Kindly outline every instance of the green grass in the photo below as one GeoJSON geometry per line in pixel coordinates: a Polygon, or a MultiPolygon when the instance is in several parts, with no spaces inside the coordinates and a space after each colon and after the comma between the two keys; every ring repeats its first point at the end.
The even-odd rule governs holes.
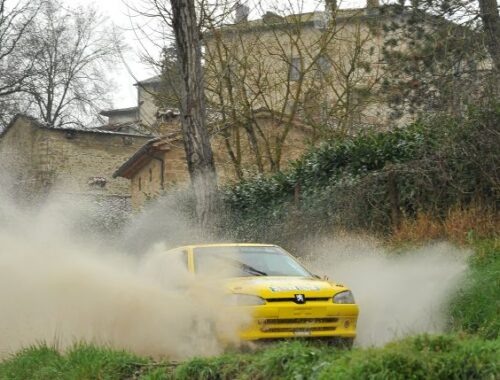
{"type": "Polygon", "coordinates": [[[474,243],[475,249],[475,253],[471,258],[467,278],[462,284],[459,291],[451,301],[450,313],[451,317],[451,328],[456,331],[463,331],[469,333],[476,334],[482,337],[490,339],[498,339],[500,336],[500,239],[482,240],[474,243]]]}
{"type": "Polygon", "coordinates": [[[424,335],[393,343],[378,349],[355,349],[351,351],[342,351],[331,347],[314,345],[300,342],[285,342],[270,348],[250,354],[236,354],[215,358],[190,360],[178,367],[175,373],[175,379],[184,380],[192,379],[213,380],[240,379],[244,380],[275,379],[347,379],[493,379],[500,375],[500,340],[491,341],[478,338],[460,338],[456,336],[428,336],[424,335]]]}
{"type": "Polygon", "coordinates": [[[344,351],[330,346],[299,341],[285,342],[249,353],[235,352],[212,358],[195,358],[175,367],[167,363],[154,363],[149,359],[141,358],[122,351],[114,351],[89,345],[78,345],[63,355],[44,345],[27,349],[0,363],[0,379],[73,379],[87,379],[208,380],[240,379],[244,380],[291,379],[417,379],[496,379],[500,374],[500,341],[467,336],[444,335],[432,336],[423,335],[392,343],[383,348],[359,349],[344,351]]]}
{"type": "Polygon", "coordinates": [[[143,365],[147,364],[147,360],[124,351],[117,351],[85,344],[78,344],[64,354],[59,353],[54,347],[50,347],[44,344],[24,349],[0,364],[0,379],[33,380],[31,379],[43,380],[62,379],[66,380],[81,379],[123,379],[129,377],[139,370],[143,365]]]}

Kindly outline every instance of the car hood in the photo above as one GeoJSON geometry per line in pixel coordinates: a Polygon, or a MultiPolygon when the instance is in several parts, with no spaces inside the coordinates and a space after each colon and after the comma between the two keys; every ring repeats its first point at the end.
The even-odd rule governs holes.
{"type": "Polygon", "coordinates": [[[339,292],[348,289],[341,285],[328,281],[310,277],[286,277],[260,276],[258,277],[245,277],[233,278],[226,281],[226,288],[232,293],[252,294],[260,296],[264,298],[283,298],[294,297],[295,294],[304,294],[310,297],[330,297],[339,292]]]}

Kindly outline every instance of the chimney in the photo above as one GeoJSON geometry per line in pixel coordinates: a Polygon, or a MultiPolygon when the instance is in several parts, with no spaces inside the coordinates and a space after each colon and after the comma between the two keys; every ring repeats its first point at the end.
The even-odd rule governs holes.
{"type": "Polygon", "coordinates": [[[337,1],[335,0],[325,0],[325,10],[328,14],[333,15],[336,13],[337,7],[337,1]]]}
{"type": "Polygon", "coordinates": [[[235,23],[239,23],[248,21],[249,11],[250,13],[250,8],[247,6],[239,2],[237,2],[235,10],[235,23]]]}

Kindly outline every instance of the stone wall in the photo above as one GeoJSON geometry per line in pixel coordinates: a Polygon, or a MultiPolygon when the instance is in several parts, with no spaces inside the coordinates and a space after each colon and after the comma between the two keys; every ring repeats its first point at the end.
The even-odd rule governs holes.
{"type": "MultiPolygon", "coordinates": [[[[133,176],[130,183],[132,208],[138,210],[149,200],[154,198],[163,191],[176,186],[186,185],[189,180],[184,148],[181,140],[169,142],[169,149],[156,159],[152,159],[133,176]],[[162,163],[159,159],[163,160],[163,189],[161,171],[162,163]]],[[[212,137],[211,141],[219,182],[224,183],[236,179],[234,167],[228,155],[223,136],[217,134],[212,137]]],[[[304,128],[296,126],[291,129],[288,137],[283,147],[282,167],[286,167],[289,162],[299,157],[306,150],[309,134],[304,128]]],[[[240,130],[242,141],[241,147],[242,153],[242,168],[248,172],[255,172],[255,160],[244,131],[240,130]]],[[[270,142],[273,136],[280,127],[265,119],[260,121],[263,130],[268,136],[270,142]]],[[[269,170],[268,164],[265,170],[269,170]]]]}
{"type": "Polygon", "coordinates": [[[177,141],[171,144],[170,150],[155,159],[151,159],[149,163],[140,169],[132,178],[130,182],[132,208],[137,210],[141,208],[147,201],[156,197],[163,191],[173,187],[185,184],[188,182],[189,177],[184,149],[182,142],[177,141]],[[163,169],[163,177],[162,174],[162,167],[163,169]]]}
{"type": "Polygon", "coordinates": [[[128,180],[121,178],[111,178],[114,171],[140,148],[149,139],[144,137],[117,134],[82,131],[50,129],[40,126],[31,119],[19,116],[15,122],[0,138],[0,152],[3,164],[10,176],[13,184],[25,190],[29,193],[35,193],[49,188],[67,193],[84,194],[95,194],[120,197],[130,197],[130,190],[128,180]]]}
{"type": "Polygon", "coordinates": [[[153,84],[142,84],[138,86],[138,94],[139,114],[139,118],[142,123],[147,126],[152,127],[156,125],[157,118],[156,114],[157,114],[158,109],[154,95],[157,91],[157,87],[153,84]]]}

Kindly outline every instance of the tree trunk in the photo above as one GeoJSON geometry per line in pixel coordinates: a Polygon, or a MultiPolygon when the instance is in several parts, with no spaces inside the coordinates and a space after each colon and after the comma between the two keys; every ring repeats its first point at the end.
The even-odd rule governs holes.
{"type": "Polygon", "coordinates": [[[217,179],[213,156],[206,124],[203,73],[201,63],[200,32],[197,24],[194,0],[170,0],[172,9],[172,25],[174,31],[182,80],[181,119],[183,136],[187,162],[192,185],[196,198],[196,210],[198,219],[203,227],[208,227],[210,223],[210,218],[215,210],[217,179]]]}
{"type": "Polygon", "coordinates": [[[479,0],[479,4],[481,17],[483,23],[487,46],[497,72],[500,73],[500,18],[498,9],[497,0],[479,0]]]}
{"type": "Polygon", "coordinates": [[[399,194],[397,182],[396,177],[396,173],[392,170],[388,173],[388,178],[387,187],[391,211],[391,220],[393,228],[399,228],[401,221],[401,213],[399,205],[399,194]]]}

